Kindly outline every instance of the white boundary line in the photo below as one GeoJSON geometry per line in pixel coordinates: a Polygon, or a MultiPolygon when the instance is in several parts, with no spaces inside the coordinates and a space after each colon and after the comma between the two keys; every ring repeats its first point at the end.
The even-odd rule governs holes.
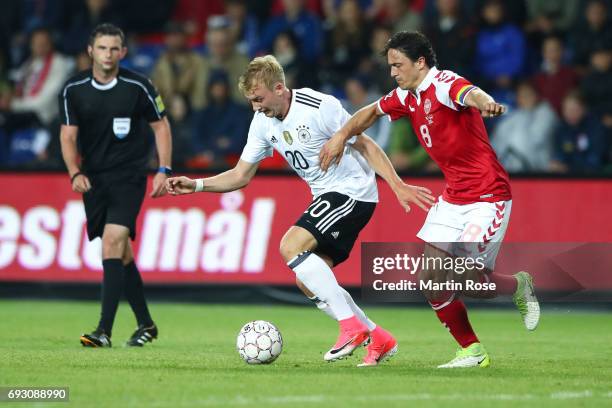
{"type": "MultiPolygon", "coordinates": [[[[590,390],[580,391],[563,391],[546,394],[463,394],[459,393],[447,394],[422,393],[406,394],[358,395],[349,396],[343,395],[281,395],[262,397],[239,395],[226,398],[213,396],[201,399],[177,401],[177,406],[214,406],[223,406],[263,404],[277,405],[286,404],[311,404],[315,405],[323,403],[330,404],[344,402],[366,403],[371,402],[428,401],[521,401],[585,399],[598,398],[612,398],[612,391],[602,392],[594,392],[590,390]]],[[[149,403],[148,406],[160,406],[166,403],[161,401],[157,403],[149,403]]]]}

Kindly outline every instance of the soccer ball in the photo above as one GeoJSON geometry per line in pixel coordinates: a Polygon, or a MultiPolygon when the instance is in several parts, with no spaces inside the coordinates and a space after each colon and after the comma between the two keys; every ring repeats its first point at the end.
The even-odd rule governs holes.
{"type": "Polygon", "coordinates": [[[241,329],[237,337],[237,350],[243,360],[249,364],[271,364],[281,354],[283,343],[281,333],[272,323],[261,320],[256,320],[245,324],[241,329]]]}

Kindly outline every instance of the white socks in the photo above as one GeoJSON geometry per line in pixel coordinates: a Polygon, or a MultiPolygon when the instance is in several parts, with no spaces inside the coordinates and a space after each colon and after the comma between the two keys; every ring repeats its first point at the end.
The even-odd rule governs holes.
{"type": "MultiPolygon", "coordinates": [[[[356,304],[351,296],[344,288],[340,287],[341,292],[342,291],[346,301],[355,315],[360,321],[366,325],[369,331],[373,331],[376,327],[376,324],[370,320],[360,307],[356,304]]],[[[308,299],[314,302],[318,309],[322,311],[330,317],[335,320],[337,320],[333,312],[327,303],[321,300],[316,296],[308,299]]]]}
{"type": "Polygon", "coordinates": [[[298,279],[319,299],[327,304],[336,320],[344,320],[354,316],[353,310],[347,302],[343,293],[343,289],[339,286],[335,277],[332,271],[326,263],[317,255],[307,251],[298,255],[287,264],[295,273],[298,279]]]}
{"type": "Polygon", "coordinates": [[[340,287],[341,291],[342,291],[347,302],[351,308],[355,315],[360,321],[366,325],[369,331],[373,331],[376,327],[376,324],[368,318],[362,309],[356,304],[351,296],[344,288],[340,287]]]}
{"type": "Polygon", "coordinates": [[[306,252],[299,255],[290,261],[289,265],[294,271],[299,280],[316,296],[311,299],[319,309],[335,320],[343,320],[354,315],[372,331],[376,328],[376,324],[368,318],[361,308],[356,304],[350,294],[343,288],[339,286],[335,277],[332,271],[326,263],[318,256],[309,252],[306,252]],[[339,293],[342,297],[344,302],[337,298],[339,293]],[[328,299],[333,299],[334,307],[328,299]],[[340,315],[336,312],[340,308],[340,315]],[[350,311],[345,310],[347,305],[350,311]]]}
{"type": "Polygon", "coordinates": [[[315,304],[319,310],[320,310],[326,314],[334,320],[338,320],[331,309],[327,303],[319,299],[319,298],[315,296],[313,297],[309,297],[309,301],[310,300],[315,303],[315,304]]]}

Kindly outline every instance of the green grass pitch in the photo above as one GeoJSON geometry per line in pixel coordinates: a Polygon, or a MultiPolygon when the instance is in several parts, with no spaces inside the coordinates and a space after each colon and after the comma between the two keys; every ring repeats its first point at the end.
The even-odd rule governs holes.
{"type": "MultiPolygon", "coordinates": [[[[84,349],[79,345],[78,336],[82,331],[92,329],[100,308],[96,302],[68,302],[0,301],[0,386],[70,386],[70,403],[36,403],[42,407],[60,406],[93,407],[225,407],[232,406],[283,407],[341,407],[376,406],[461,407],[488,406],[503,407],[524,406],[539,407],[612,406],[612,320],[607,313],[545,311],[537,332],[525,332],[517,312],[478,310],[471,312],[471,320],[492,358],[492,366],[486,369],[436,370],[435,366],[450,359],[455,351],[455,344],[432,312],[428,309],[371,307],[365,309],[373,319],[396,334],[400,349],[398,355],[382,366],[374,368],[356,368],[365,351],[359,349],[351,359],[326,364],[321,357],[336,338],[336,323],[312,307],[208,305],[153,303],[151,309],[160,329],[160,339],[142,349],[126,349],[122,345],[135,326],[128,304],[121,304],[114,331],[112,349],[84,349]],[[235,337],[242,324],[253,319],[270,320],[280,328],[284,339],[284,352],[274,364],[267,366],[247,366],[235,351],[235,337]]],[[[26,407],[25,403],[12,404],[0,402],[0,407],[26,407]]]]}

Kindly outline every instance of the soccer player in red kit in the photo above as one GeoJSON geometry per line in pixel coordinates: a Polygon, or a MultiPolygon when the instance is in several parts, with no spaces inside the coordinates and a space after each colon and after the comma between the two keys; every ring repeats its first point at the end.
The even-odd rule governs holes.
{"type": "MultiPolygon", "coordinates": [[[[512,294],[527,330],[535,330],[540,314],[539,304],[534,294],[532,278],[527,272],[520,272],[512,276],[493,273],[496,254],[507,228],[512,204],[512,198],[508,175],[499,162],[490,144],[482,118],[502,115],[506,109],[482,90],[457,74],[436,68],[436,56],[428,39],[420,32],[399,32],[389,40],[383,52],[398,87],[377,101],[361,109],[329,140],[320,152],[321,168],[325,169],[338,163],[342,157],[345,143],[350,137],[362,133],[380,117],[388,114],[391,120],[408,117],[421,144],[441,169],[447,183],[445,190],[434,206],[429,209],[425,223],[417,235],[425,242],[425,258],[468,255],[486,260],[482,270],[471,269],[463,278],[496,284],[493,293],[481,294],[465,292],[461,294],[477,297],[493,297],[499,294],[512,294]],[[457,245],[452,243],[474,243],[457,245]]],[[[490,357],[474,332],[468,318],[466,308],[458,293],[450,291],[423,291],[440,320],[448,329],[460,346],[455,358],[438,368],[473,367],[487,367],[490,363],[490,357]]],[[[422,269],[420,279],[439,281],[441,276],[450,279],[445,269],[435,270],[435,265],[429,269],[422,269]]],[[[423,204],[415,194],[413,203],[423,208],[423,204]]]]}

